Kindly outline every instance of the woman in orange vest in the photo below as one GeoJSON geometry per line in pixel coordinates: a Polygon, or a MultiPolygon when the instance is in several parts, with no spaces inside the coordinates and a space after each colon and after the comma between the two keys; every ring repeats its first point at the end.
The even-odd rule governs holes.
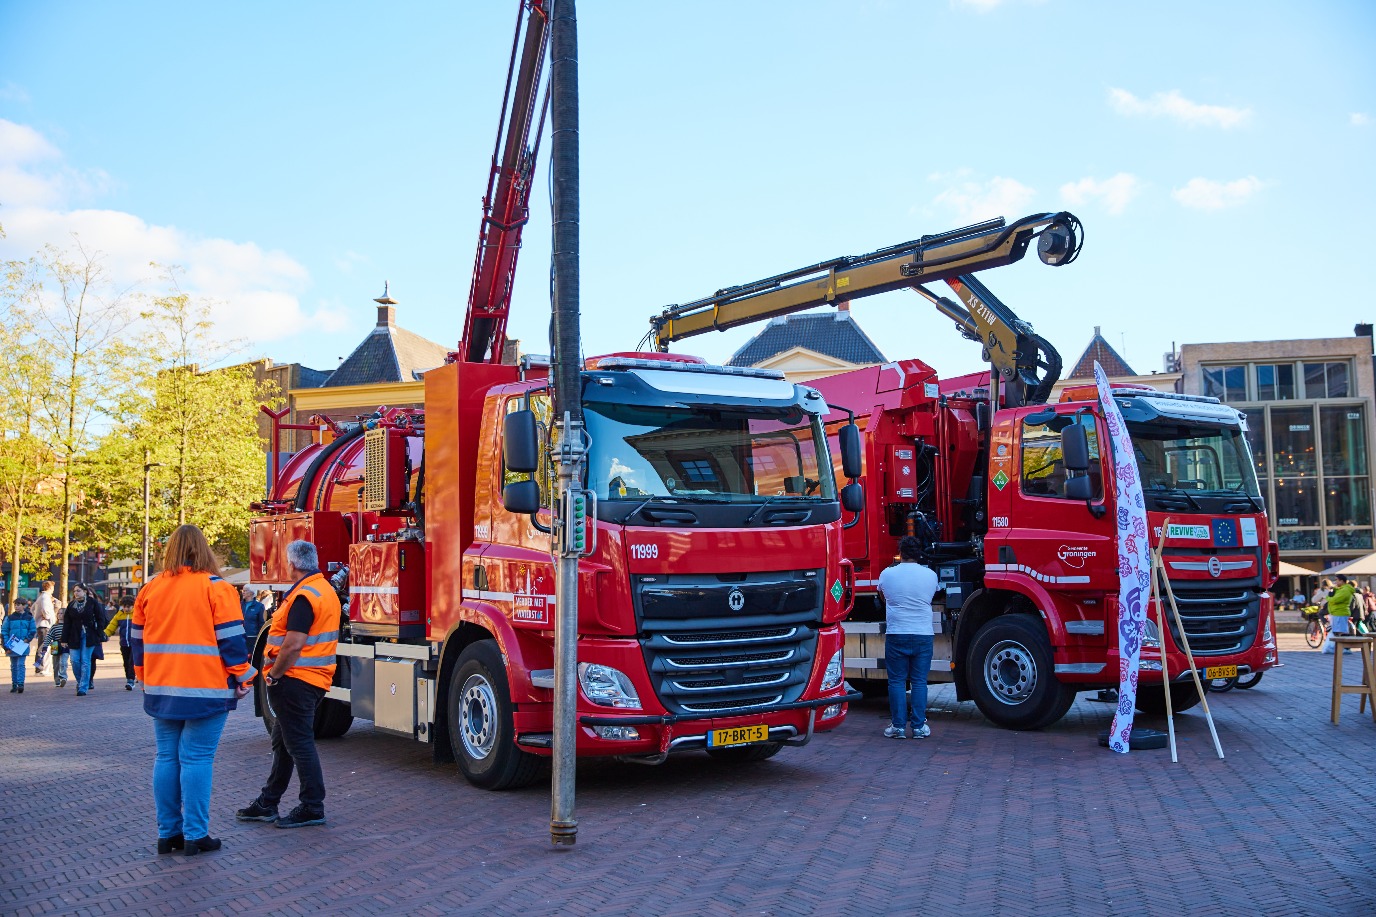
{"type": "Polygon", "coordinates": [[[140,590],[132,613],[130,639],[136,679],[142,685],[145,712],[153,718],[157,748],[153,772],[153,790],[157,813],[159,854],[181,849],[189,856],[221,848],[221,840],[209,836],[209,807],[214,758],[227,715],[248,692],[257,673],[249,660],[237,590],[218,576],[218,565],[202,532],[194,525],[181,525],[172,533],[164,552],[161,572],[140,590]]]}

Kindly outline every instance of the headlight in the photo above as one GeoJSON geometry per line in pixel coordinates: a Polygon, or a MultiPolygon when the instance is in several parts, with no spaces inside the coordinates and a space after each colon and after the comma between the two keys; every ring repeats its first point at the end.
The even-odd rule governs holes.
{"type": "Polygon", "coordinates": [[[1150,648],[1161,649],[1161,634],[1156,622],[1149,617],[1145,620],[1142,638],[1144,648],[1150,648]]]}
{"type": "Polygon", "coordinates": [[[1263,632],[1263,641],[1265,645],[1274,645],[1274,638],[1272,628],[1272,616],[1269,614],[1265,616],[1263,632]]]}
{"type": "Polygon", "coordinates": [[[843,676],[843,649],[838,649],[833,655],[827,665],[821,686],[821,690],[829,690],[835,688],[841,683],[843,676]]]}
{"type": "Polygon", "coordinates": [[[621,671],[611,667],[593,663],[579,663],[578,668],[579,681],[584,694],[592,703],[603,706],[628,709],[641,709],[641,704],[636,691],[630,679],[621,671]]]}

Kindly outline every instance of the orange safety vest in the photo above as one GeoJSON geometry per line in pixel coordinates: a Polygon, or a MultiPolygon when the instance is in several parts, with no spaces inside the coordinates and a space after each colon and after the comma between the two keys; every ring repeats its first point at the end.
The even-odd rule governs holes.
{"type": "Polygon", "coordinates": [[[336,652],[342,609],[335,591],[323,574],[316,572],[299,582],[287,595],[274,612],[265,649],[264,671],[268,671],[280,652],[287,630],[287,621],[290,609],[299,595],[305,597],[314,611],[314,618],[304,646],[298,659],[282,676],[294,678],[328,691],[334,679],[336,663],[336,652]]]}

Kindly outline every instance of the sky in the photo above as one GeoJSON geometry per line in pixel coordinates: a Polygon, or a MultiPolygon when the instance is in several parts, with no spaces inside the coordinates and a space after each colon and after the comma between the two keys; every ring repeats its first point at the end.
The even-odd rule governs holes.
{"type": "MultiPolygon", "coordinates": [[[[814,0],[659,4],[590,0],[579,4],[582,330],[586,355],[633,349],[661,308],[816,261],[861,253],[983,220],[1067,209],[1083,220],[1087,242],[1078,262],[1056,269],[1029,257],[981,279],[1072,363],[1097,327],[1140,374],[1162,369],[1162,357],[1177,344],[1351,335],[1354,323],[1376,320],[1376,265],[1365,226],[1376,208],[1376,3],[1353,0],[1125,3],[1096,0],[814,0]]],[[[47,244],[96,250],[118,282],[155,292],[153,262],[182,268],[184,289],[208,300],[224,334],[245,340],[243,354],[331,370],[369,331],[386,280],[404,327],[453,347],[461,330],[518,2],[190,3],[0,0],[0,258],[27,258],[47,244]]],[[[980,368],[978,349],[913,293],[902,291],[856,301],[852,313],[889,359],[920,358],[948,376],[980,368]]],[[[550,228],[546,137],[508,325],[526,352],[548,352],[550,228]]],[[[724,362],[758,327],[686,339],[673,349],[724,362]]]]}

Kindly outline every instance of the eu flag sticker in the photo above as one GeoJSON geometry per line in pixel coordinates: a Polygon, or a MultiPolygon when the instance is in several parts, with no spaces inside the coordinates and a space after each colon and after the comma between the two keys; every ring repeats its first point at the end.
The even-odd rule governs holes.
{"type": "Polygon", "coordinates": [[[1239,535],[1237,526],[1234,520],[1228,519],[1215,519],[1212,523],[1212,530],[1215,547],[1239,547],[1239,535]]]}

